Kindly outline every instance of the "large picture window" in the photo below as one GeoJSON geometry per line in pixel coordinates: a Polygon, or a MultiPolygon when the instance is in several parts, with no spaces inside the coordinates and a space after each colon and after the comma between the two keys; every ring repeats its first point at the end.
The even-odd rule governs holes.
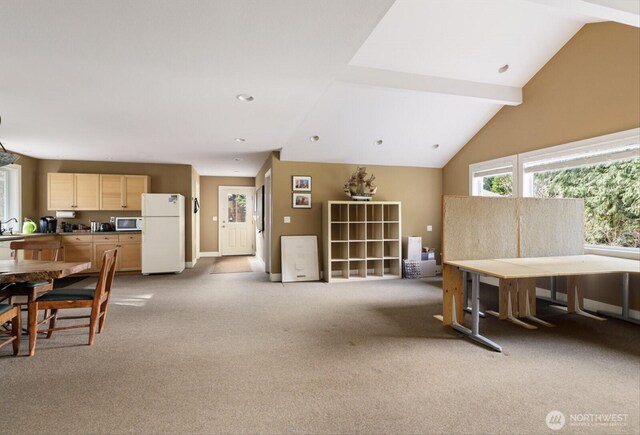
{"type": "MultiPolygon", "coordinates": [[[[21,169],[20,165],[11,164],[0,168],[0,222],[5,222],[14,217],[19,222],[21,221],[21,169]]],[[[11,228],[17,232],[20,224],[13,222],[2,227],[7,229],[11,228]]]]}
{"type": "Polygon", "coordinates": [[[583,198],[585,206],[585,246],[630,249],[638,253],[640,246],[640,128],[628,131],[507,157],[513,162],[512,168],[518,169],[500,173],[499,160],[470,165],[470,191],[472,195],[499,196],[506,192],[509,178],[517,196],[548,198],[583,198]]]}

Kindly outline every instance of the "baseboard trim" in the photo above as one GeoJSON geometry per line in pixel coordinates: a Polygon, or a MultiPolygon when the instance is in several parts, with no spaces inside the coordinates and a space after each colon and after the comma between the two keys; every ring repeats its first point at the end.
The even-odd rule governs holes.
{"type": "Polygon", "coordinates": [[[201,251],[199,255],[201,256],[199,257],[219,257],[221,256],[219,252],[217,251],[201,251]]]}
{"type": "Polygon", "coordinates": [[[270,281],[273,282],[281,282],[282,280],[282,274],[280,273],[270,273],[270,281]]]}

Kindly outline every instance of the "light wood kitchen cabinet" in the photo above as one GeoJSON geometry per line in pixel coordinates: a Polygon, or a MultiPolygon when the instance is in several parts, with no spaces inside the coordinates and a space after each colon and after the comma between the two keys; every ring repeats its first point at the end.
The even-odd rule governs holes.
{"type": "MultiPolygon", "coordinates": [[[[74,234],[55,236],[51,236],[51,240],[57,237],[61,237],[63,248],[58,257],[59,261],[74,262],[91,262],[92,267],[82,273],[90,273],[99,272],[102,265],[102,257],[105,251],[110,249],[119,248],[116,266],[116,271],[141,271],[141,234],[137,233],[133,234],[119,234],[113,233],[74,234]]],[[[9,251],[8,246],[9,242],[5,242],[7,245],[7,256],[9,251]]]]}
{"type": "Polygon", "coordinates": [[[94,271],[93,250],[93,239],[91,235],[62,235],[63,254],[62,257],[65,262],[84,262],[89,261],[92,263],[92,267],[86,272],[94,271]]]}
{"type": "MultiPolygon", "coordinates": [[[[104,252],[108,250],[117,248],[119,245],[119,236],[116,234],[107,234],[103,235],[93,235],[93,255],[94,261],[92,264],[92,271],[99,272],[102,265],[102,259],[104,252]]],[[[118,270],[119,260],[117,257],[116,270],[118,270]]]]}
{"type": "Polygon", "coordinates": [[[132,211],[141,210],[141,193],[148,193],[149,180],[149,176],[137,175],[124,175],[100,174],[100,210],[115,210],[132,211]]]}
{"type": "Polygon", "coordinates": [[[141,270],[141,234],[119,234],[119,246],[120,248],[118,253],[119,271],[134,271],[141,270]]]}
{"type": "Polygon", "coordinates": [[[47,186],[48,210],[99,210],[100,189],[99,176],[98,174],[49,173],[47,186]]]}

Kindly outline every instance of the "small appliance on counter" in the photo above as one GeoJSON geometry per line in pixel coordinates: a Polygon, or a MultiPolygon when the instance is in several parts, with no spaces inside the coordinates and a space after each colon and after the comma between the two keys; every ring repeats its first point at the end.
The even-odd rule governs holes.
{"type": "Polygon", "coordinates": [[[56,233],[57,227],[57,220],[55,217],[51,216],[45,216],[40,218],[40,232],[43,233],[56,233]]]}
{"type": "Polygon", "coordinates": [[[113,228],[111,224],[107,222],[100,224],[98,231],[102,232],[106,232],[113,231],[113,228]]]}
{"type": "Polygon", "coordinates": [[[115,231],[142,231],[142,217],[115,217],[113,223],[115,231]]]}
{"type": "Polygon", "coordinates": [[[22,233],[25,234],[31,234],[37,231],[37,226],[32,220],[28,218],[24,218],[24,220],[22,228],[22,233]]]}

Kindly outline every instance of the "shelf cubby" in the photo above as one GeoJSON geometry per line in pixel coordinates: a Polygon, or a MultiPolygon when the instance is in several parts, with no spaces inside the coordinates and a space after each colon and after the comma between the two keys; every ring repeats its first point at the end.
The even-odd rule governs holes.
{"type": "Polygon", "coordinates": [[[376,277],[380,278],[384,276],[383,260],[367,260],[367,277],[369,278],[376,277]]]}
{"type": "Polygon", "coordinates": [[[367,242],[367,259],[382,259],[383,257],[384,252],[383,247],[383,242],[367,242]]]}
{"type": "Polygon", "coordinates": [[[331,223],[331,241],[349,241],[349,230],[348,223],[331,223]]]}
{"type": "Polygon", "coordinates": [[[379,222],[383,221],[383,204],[367,204],[366,208],[367,212],[367,222],[379,222]]]}
{"type": "Polygon", "coordinates": [[[400,222],[400,204],[383,204],[384,212],[383,220],[387,222],[400,222]]]}
{"type": "Polygon", "coordinates": [[[335,241],[331,243],[331,257],[332,261],[339,260],[348,260],[349,256],[349,249],[347,241],[335,241]]]}
{"type": "Polygon", "coordinates": [[[365,225],[367,225],[367,240],[382,240],[383,238],[383,224],[380,222],[375,222],[373,223],[369,222],[365,225]]]}
{"type": "Polygon", "coordinates": [[[383,260],[383,272],[385,277],[400,277],[400,266],[399,262],[395,260],[394,260],[387,259],[383,260]]]}
{"type": "Polygon", "coordinates": [[[330,279],[348,279],[349,275],[349,266],[348,261],[332,261],[331,268],[330,279]]]}
{"type": "Polygon", "coordinates": [[[351,241],[349,244],[349,258],[350,260],[354,259],[358,260],[362,259],[362,260],[366,259],[366,242],[355,242],[351,241]]]}
{"type": "Polygon", "coordinates": [[[336,206],[331,208],[331,222],[348,222],[348,204],[336,204],[336,206]]]}
{"type": "Polygon", "coordinates": [[[384,226],[383,235],[384,240],[398,240],[400,237],[400,223],[384,223],[383,226],[384,226]]]}
{"type": "Polygon", "coordinates": [[[324,276],[328,282],[345,282],[354,280],[400,278],[401,265],[401,204],[397,202],[375,201],[364,202],[344,201],[330,201],[323,205],[324,259],[324,276]]]}
{"type": "Polygon", "coordinates": [[[350,203],[349,206],[349,222],[366,222],[366,205],[363,203],[350,203]]]}
{"type": "Polygon", "coordinates": [[[365,260],[350,260],[349,263],[349,278],[367,278],[366,262],[365,260]]]}
{"type": "Polygon", "coordinates": [[[392,241],[385,241],[384,244],[384,258],[387,259],[399,259],[400,257],[400,247],[398,242],[392,241]]]}
{"type": "Polygon", "coordinates": [[[349,240],[360,240],[364,241],[366,238],[367,224],[364,222],[358,222],[354,223],[349,223],[349,240]]]}

